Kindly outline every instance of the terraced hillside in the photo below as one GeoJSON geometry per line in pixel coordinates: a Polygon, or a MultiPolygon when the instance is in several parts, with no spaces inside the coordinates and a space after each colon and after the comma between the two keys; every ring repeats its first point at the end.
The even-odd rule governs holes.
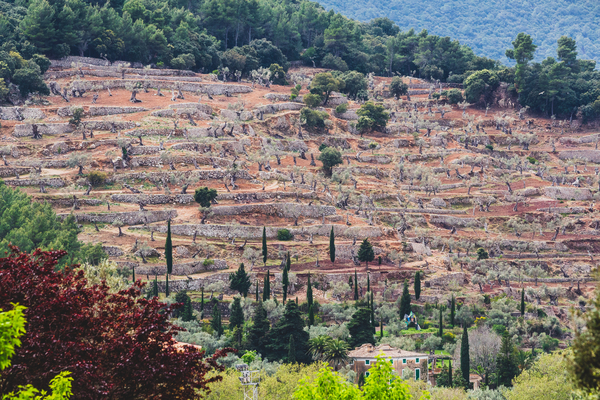
{"type": "Polygon", "coordinates": [[[164,250],[167,222],[170,218],[175,261],[170,290],[207,290],[229,296],[228,277],[243,261],[255,282],[261,282],[269,270],[274,294],[281,300],[281,270],[289,253],[292,267],[290,296],[304,298],[308,273],[316,283],[315,296],[321,304],[353,298],[347,282],[356,270],[361,291],[365,293],[367,281],[380,299],[395,301],[401,292],[399,284],[422,269],[424,285],[418,304],[445,302],[451,293],[467,302],[483,294],[519,297],[524,286],[527,300],[569,325],[568,308],[583,305],[592,288],[590,272],[600,248],[597,198],[598,194],[598,127],[582,126],[579,121],[544,120],[532,117],[501,95],[488,111],[433,99],[433,93],[446,89],[407,77],[410,99],[389,97],[387,78],[369,77],[369,94],[386,106],[392,118],[384,131],[361,134],[356,127],[358,103],[335,93],[323,109],[330,117],[324,129],[306,128],[300,119],[301,100],[312,77],[323,69],[291,69],[287,80],[303,85],[299,98],[290,101],[290,87],[249,81],[221,82],[215,76],[170,70],[137,69],[103,65],[96,60],[74,58],[65,62],[55,62],[45,77],[54,94],[42,101],[32,98],[29,105],[0,108],[3,167],[0,174],[6,184],[27,192],[37,201],[49,201],[60,215],[74,214],[81,226],[80,240],[103,244],[106,253],[128,273],[147,281],[157,278],[163,291],[166,268],[164,250]],[[329,177],[322,172],[319,148],[336,147],[344,160],[329,177]],[[218,195],[211,207],[200,208],[193,198],[196,187],[216,188],[218,195]],[[368,266],[357,259],[359,245],[366,237],[374,246],[375,259],[368,266]],[[333,228],[337,250],[335,262],[329,261],[329,235],[333,228]],[[265,226],[269,259],[262,263],[261,244],[265,226]],[[293,240],[278,240],[278,232],[288,228],[293,240]],[[334,107],[348,102],[348,110],[338,115],[334,107]]]}

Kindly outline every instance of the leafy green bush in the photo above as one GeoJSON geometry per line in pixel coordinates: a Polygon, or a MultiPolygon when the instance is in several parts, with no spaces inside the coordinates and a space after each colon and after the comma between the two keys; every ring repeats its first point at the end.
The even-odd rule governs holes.
{"type": "Polygon", "coordinates": [[[537,161],[534,157],[530,156],[528,156],[527,159],[531,164],[536,164],[537,162],[537,161]]]}
{"type": "Polygon", "coordinates": [[[83,108],[81,108],[77,107],[72,110],[72,117],[69,121],[70,124],[75,126],[76,128],[80,125],[82,117],[84,112],[83,108]]]}
{"type": "Polygon", "coordinates": [[[97,187],[101,186],[105,183],[107,178],[107,174],[103,172],[99,171],[91,171],[87,176],[87,178],[89,182],[93,187],[97,187]]]}
{"type": "Polygon", "coordinates": [[[203,266],[206,267],[208,267],[214,265],[214,260],[210,259],[205,259],[203,262],[203,266]]]}
{"type": "Polygon", "coordinates": [[[503,325],[495,324],[497,325],[493,325],[492,328],[499,336],[502,336],[506,330],[506,327],[503,325]]]}
{"type": "Polygon", "coordinates": [[[494,148],[493,145],[489,144],[490,145],[486,145],[485,148],[491,151],[493,151],[494,148]]]}
{"type": "Polygon", "coordinates": [[[269,69],[270,73],[270,77],[273,83],[279,85],[287,85],[287,82],[285,78],[285,72],[283,68],[279,65],[275,63],[274,63],[270,65],[269,69]]]}
{"type": "Polygon", "coordinates": [[[277,232],[277,239],[281,241],[289,241],[293,239],[293,236],[289,230],[284,228],[285,229],[279,229],[277,232]]]}
{"type": "Polygon", "coordinates": [[[325,128],[325,119],[328,119],[329,116],[327,112],[323,112],[315,110],[311,110],[310,108],[305,107],[301,109],[300,117],[301,121],[308,127],[325,128]]]}
{"type": "Polygon", "coordinates": [[[324,143],[322,143],[319,147],[319,151],[321,152],[328,147],[330,147],[324,143]]]}
{"type": "Polygon", "coordinates": [[[463,101],[463,96],[460,90],[455,88],[447,91],[446,98],[448,99],[448,103],[451,104],[457,104],[463,101]]]}
{"type": "Polygon", "coordinates": [[[339,104],[336,108],[335,111],[337,114],[341,114],[345,113],[348,109],[348,103],[341,103],[343,104],[339,104]]]}

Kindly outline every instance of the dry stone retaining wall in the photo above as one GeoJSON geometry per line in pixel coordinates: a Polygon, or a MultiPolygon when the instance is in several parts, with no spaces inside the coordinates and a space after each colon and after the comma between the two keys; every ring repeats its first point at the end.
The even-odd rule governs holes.
{"type": "Polygon", "coordinates": [[[50,187],[54,187],[56,188],[65,186],[65,182],[60,178],[42,178],[40,179],[23,179],[5,180],[4,183],[10,186],[40,186],[42,185],[50,187]]]}
{"type": "Polygon", "coordinates": [[[86,129],[101,130],[107,131],[113,129],[119,130],[132,129],[137,126],[135,122],[125,121],[82,121],[81,126],[86,129]]]}
{"type": "Polygon", "coordinates": [[[0,168],[0,177],[4,178],[7,177],[16,176],[17,172],[20,175],[29,173],[31,170],[31,168],[23,167],[19,168],[19,167],[4,167],[0,168]]]}
{"type": "Polygon", "coordinates": [[[295,203],[275,203],[271,204],[252,204],[229,206],[219,206],[210,208],[214,215],[225,215],[254,214],[275,215],[286,218],[294,218],[296,215],[305,217],[314,218],[336,214],[336,209],[332,206],[311,205],[311,206],[295,203]]]}
{"type": "MultiPolygon", "coordinates": [[[[58,135],[73,132],[73,128],[70,124],[66,123],[45,123],[41,124],[36,124],[38,129],[38,133],[44,135],[58,135]]],[[[13,136],[18,137],[24,137],[33,136],[33,128],[32,124],[23,124],[21,125],[16,125],[13,132],[13,136]]]]}
{"type": "Polygon", "coordinates": [[[42,119],[46,118],[46,114],[42,110],[38,108],[18,107],[0,107],[0,119],[5,120],[14,120],[18,121],[25,120],[33,120],[42,119]]]}
{"type": "MultiPolygon", "coordinates": [[[[164,221],[175,218],[177,215],[177,210],[169,210],[167,211],[148,211],[132,212],[110,213],[85,213],[73,214],[79,223],[90,223],[94,222],[99,223],[112,223],[117,219],[123,222],[124,225],[134,225],[164,221]]],[[[64,218],[71,214],[58,214],[58,216],[64,218]]]]}
{"type": "MultiPolygon", "coordinates": [[[[223,84],[198,83],[194,82],[175,82],[160,80],[124,79],[104,81],[100,84],[103,88],[120,89],[124,89],[130,86],[141,86],[145,85],[154,88],[159,88],[165,90],[179,90],[190,92],[195,92],[208,93],[212,95],[223,95],[227,93],[233,94],[242,93],[248,93],[252,91],[250,87],[245,85],[223,84]]],[[[99,85],[99,81],[88,81],[78,80],[71,83],[73,89],[90,91],[99,85]]]]}
{"type": "Polygon", "coordinates": [[[545,187],[544,190],[545,195],[551,198],[558,200],[564,199],[569,200],[573,199],[578,200],[588,200],[592,199],[592,195],[589,189],[585,188],[579,188],[561,187],[551,186],[549,187],[545,187]]]}
{"type": "Polygon", "coordinates": [[[193,195],[189,194],[166,195],[158,194],[153,194],[149,195],[145,194],[111,194],[111,201],[119,203],[138,203],[142,202],[147,205],[152,205],[173,203],[184,204],[188,204],[194,201],[193,195]]]}
{"type": "MultiPolygon", "coordinates": [[[[115,175],[108,179],[107,183],[121,182],[129,180],[156,180],[169,179],[172,175],[179,178],[188,177],[196,177],[200,180],[219,180],[229,175],[225,170],[211,170],[178,171],[164,172],[152,172],[148,173],[144,172],[123,174],[115,175]]],[[[236,179],[243,179],[248,180],[253,179],[247,171],[236,171],[236,179]]]]}
{"type": "MultiPolygon", "coordinates": [[[[223,270],[228,268],[227,262],[224,260],[213,260],[213,263],[205,266],[203,264],[204,260],[196,261],[184,263],[174,264],[172,273],[179,276],[186,275],[190,275],[205,272],[223,270]]],[[[153,275],[158,274],[166,274],[167,270],[166,264],[153,265],[141,264],[136,267],[136,273],[153,275]]],[[[170,281],[172,282],[179,282],[177,281],[170,281]]]]}
{"type": "Polygon", "coordinates": [[[287,102],[289,103],[285,103],[273,104],[269,105],[257,106],[254,110],[255,115],[258,115],[258,113],[262,112],[266,114],[272,114],[280,111],[289,110],[298,110],[303,109],[304,105],[300,103],[287,102]]]}
{"type": "Polygon", "coordinates": [[[562,160],[574,159],[576,158],[585,160],[589,162],[600,163],[600,150],[567,150],[559,152],[559,158],[562,160]]]}

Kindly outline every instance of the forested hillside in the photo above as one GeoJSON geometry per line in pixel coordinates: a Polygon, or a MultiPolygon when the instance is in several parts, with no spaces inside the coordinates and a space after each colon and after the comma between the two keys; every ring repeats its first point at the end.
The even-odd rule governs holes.
{"type": "Polygon", "coordinates": [[[478,54],[505,62],[504,49],[508,47],[518,32],[525,32],[531,35],[539,47],[536,60],[555,55],[556,49],[556,40],[563,35],[567,35],[577,40],[582,58],[600,60],[600,46],[597,20],[600,13],[600,3],[588,0],[579,1],[559,0],[550,2],[542,0],[521,1],[511,0],[506,1],[496,0],[483,1],[473,0],[450,0],[442,2],[435,0],[382,0],[366,1],[318,0],[327,9],[333,9],[349,17],[364,21],[379,17],[388,17],[395,21],[402,30],[414,29],[418,31],[424,28],[433,34],[452,37],[469,46],[478,54]]]}

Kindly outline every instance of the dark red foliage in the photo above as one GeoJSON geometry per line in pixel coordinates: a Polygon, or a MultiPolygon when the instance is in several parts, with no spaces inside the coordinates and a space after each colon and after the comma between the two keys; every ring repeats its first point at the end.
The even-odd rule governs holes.
{"type": "Polygon", "coordinates": [[[208,378],[206,374],[213,369],[223,370],[215,361],[228,350],[217,352],[212,358],[204,358],[204,353],[191,346],[175,349],[173,335],[181,329],[169,323],[167,316],[172,309],[157,301],[140,298],[141,283],[116,294],[109,294],[106,285],[87,287],[82,271],[76,274],[67,269],[63,272],[55,272],[56,261],[67,253],[63,251],[37,251],[32,254],[19,253],[16,247],[8,258],[0,258],[0,309],[12,309],[11,302],[26,306],[27,332],[12,361],[12,366],[0,373],[0,394],[16,390],[18,385],[32,384],[38,388],[47,388],[49,381],[61,371],[72,372],[74,399],[189,399],[197,397],[197,389],[207,389],[207,384],[221,377],[208,378]]]}

